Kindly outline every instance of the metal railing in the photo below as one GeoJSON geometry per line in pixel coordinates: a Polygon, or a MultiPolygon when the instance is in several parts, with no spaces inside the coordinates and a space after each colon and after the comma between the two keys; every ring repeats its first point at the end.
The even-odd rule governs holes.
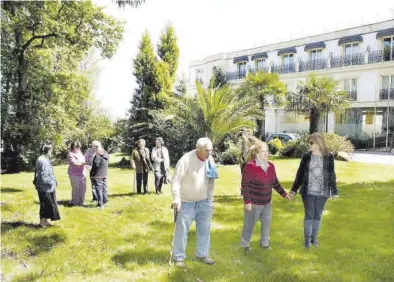
{"type": "Polygon", "coordinates": [[[364,64],[364,53],[357,53],[357,54],[341,56],[330,57],[330,67],[333,68],[347,66],[356,65],[360,65],[364,64]]]}
{"type": "Polygon", "coordinates": [[[274,63],[271,67],[271,71],[272,73],[275,72],[281,74],[289,73],[293,73],[296,72],[296,67],[295,63],[289,63],[287,64],[276,65],[274,63]]]}
{"type": "Polygon", "coordinates": [[[226,80],[231,80],[242,79],[246,77],[246,69],[245,71],[241,71],[229,72],[226,73],[226,80]]]}
{"type": "Polygon", "coordinates": [[[327,60],[325,59],[315,59],[317,60],[312,60],[304,61],[300,60],[299,63],[299,70],[300,72],[312,70],[316,70],[325,69],[328,67],[327,60]]]}
{"type": "Polygon", "coordinates": [[[357,101],[357,90],[345,90],[347,91],[349,95],[351,100],[356,101],[357,101]]]}
{"type": "Polygon", "coordinates": [[[394,100],[394,88],[387,88],[383,89],[380,89],[379,101],[380,100],[394,100]]]}

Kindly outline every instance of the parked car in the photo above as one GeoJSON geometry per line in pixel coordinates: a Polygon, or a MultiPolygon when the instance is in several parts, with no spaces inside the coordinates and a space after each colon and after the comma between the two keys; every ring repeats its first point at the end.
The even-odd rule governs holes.
{"type": "Polygon", "coordinates": [[[292,133],[276,133],[268,136],[266,140],[267,143],[273,139],[277,138],[278,139],[282,141],[282,144],[284,144],[288,142],[288,141],[295,140],[300,138],[302,137],[298,134],[292,133]]]}

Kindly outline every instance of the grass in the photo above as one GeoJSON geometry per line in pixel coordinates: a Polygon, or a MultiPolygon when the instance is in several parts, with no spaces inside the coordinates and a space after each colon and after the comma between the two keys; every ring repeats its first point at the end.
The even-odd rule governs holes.
{"type": "MultiPolygon", "coordinates": [[[[2,176],[1,197],[2,241],[1,258],[2,281],[169,281],[392,281],[394,274],[394,223],[394,169],[388,166],[354,163],[336,162],[336,167],[340,199],[328,202],[323,218],[319,249],[304,251],[302,243],[303,225],[303,212],[302,201],[299,196],[290,203],[281,199],[275,192],[270,244],[273,250],[262,250],[258,246],[260,228],[257,223],[252,240],[252,252],[245,256],[239,246],[243,215],[243,204],[239,195],[240,175],[238,166],[219,167],[220,178],[216,181],[215,206],[211,236],[211,255],[216,261],[215,267],[204,265],[194,260],[196,234],[194,224],[191,230],[188,243],[186,269],[171,268],[170,280],[167,276],[169,252],[173,227],[172,218],[170,186],[164,186],[164,195],[135,196],[131,194],[133,179],[132,171],[110,168],[109,185],[110,201],[108,207],[102,211],[95,209],[92,204],[85,208],[67,206],[71,196],[71,190],[67,173],[67,166],[56,166],[55,171],[59,185],[57,194],[61,219],[52,227],[44,229],[37,228],[39,206],[36,192],[32,184],[32,173],[24,173],[2,176]]],[[[273,159],[282,185],[288,190],[291,186],[299,161],[291,159],[273,159]]],[[[150,174],[149,189],[153,191],[153,182],[150,174]]],[[[87,199],[91,200],[91,190],[88,186],[87,199]]]]}

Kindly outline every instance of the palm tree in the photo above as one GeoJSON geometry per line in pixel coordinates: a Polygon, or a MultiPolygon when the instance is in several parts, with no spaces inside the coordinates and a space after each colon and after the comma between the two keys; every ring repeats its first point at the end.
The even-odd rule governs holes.
{"type": "Polygon", "coordinates": [[[289,93],[287,109],[294,110],[299,113],[309,113],[309,123],[310,121],[309,133],[311,134],[318,131],[318,126],[319,120],[322,114],[332,112],[340,112],[350,105],[350,99],[351,99],[347,91],[337,91],[338,83],[335,79],[326,76],[318,77],[312,73],[308,78],[306,82],[299,85],[294,93],[289,93]]]}
{"type": "Polygon", "coordinates": [[[243,128],[253,128],[257,118],[261,118],[262,113],[253,97],[248,96],[240,98],[238,94],[228,85],[214,89],[212,88],[204,89],[200,83],[196,81],[196,86],[197,92],[195,97],[186,96],[184,97],[174,97],[171,107],[162,113],[162,117],[169,119],[175,118],[190,126],[195,132],[198,137],[209,137],[215,146],[229,133],[234,133],[243,128]]]}
{"type": "MultiPolygon", "coordinates": [[[[276,73],[267,73],[260,71],[255,74],[249,73],[244,82],[240,86],[237,90],[241,97],[254,97],[257,101],[259,108],[264,115],[266,107],[271,103],[275,104],[280,105],[284,103],[286,90],[286,85],[279,80],[279,75],[276,73]]],[[[256,120],[257,131],[256,135],[260,140],[265,134],[265,119],[262,115],[262,117],[256,120]]]]}

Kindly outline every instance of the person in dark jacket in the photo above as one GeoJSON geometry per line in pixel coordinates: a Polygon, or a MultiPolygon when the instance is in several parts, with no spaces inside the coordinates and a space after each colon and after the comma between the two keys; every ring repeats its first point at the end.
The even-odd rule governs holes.
{"type": "Polygon", "coordinates": [[[33,182],[38,193],[40,204],[40,227],[46,228],[49,224],[47,219],[51,219],[53,221],[60,220],[56,199],[56,190],[57,182],[54,173],[52,165],[50,160],[50,156],[52,148],[51,145],[43,145],[41,148],[42,155],[37,159],[35,173],[33,182]]]}
{"type": "Polygon", "coordinates": [[[149,171],[154,171],[153,167],[150,160],[150,153],[149,149],[145,147],[147,142],[143,139],[138,139],[137,144],[138,148],[133,150],[131,156],[131,168],[136,171],[137,193],[141,195],[141,187],[143,183],[144,194],[149,194],[148,185],[148,175],[149,171]]]}
{"type": "Polygon", "coordinates": [[[97,208],[103,209],[104,205],[108,203],[108,195],[107,178],[109,157],[108,153],[103,149],[99,141],[93,141],[93,149],[95,150],[95,154],[92,163],[92,167],[90,173],[90,177],[94,188],[96,193],[98,203],[97,204],[97,208]]]}
{"type": "Polygon", "coordinates": [[[329,197],[338,198],[338,190],[336,184],[336,177],[334,165],[334,157],[330,153],[326,144],[324,137],[318,133],[314,133],[307,138],[309,152],[303,155],[290,194],[292,200],[299,189],[303,200],[305,213],[304,222],[304,232],[305,248],[310,248],[312,244],[317,247],[319,246],[317,238],[321,223],[321,218],[326,202],[329,197]]]}

